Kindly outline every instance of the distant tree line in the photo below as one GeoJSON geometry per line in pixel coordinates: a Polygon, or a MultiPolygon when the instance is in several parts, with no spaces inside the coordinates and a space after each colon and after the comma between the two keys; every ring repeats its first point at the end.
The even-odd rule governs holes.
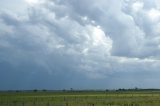
{"type": "Polygon", "coordinates": [[[79,89],[79,90],[71,88],[69,89],[55,90],[54,90],[40,89],[42,90],[38,89],[28,90],[0,90],[0,92],[115,92],[130,91],[160,91],[160,89],[144,89],[136,87],[134,88],[126,89],[126,88],[112,89],[107,89],[103,90],[105,89],[101,89],[95,90],[97,89],[89,89],[83,90],[79,89]]]}

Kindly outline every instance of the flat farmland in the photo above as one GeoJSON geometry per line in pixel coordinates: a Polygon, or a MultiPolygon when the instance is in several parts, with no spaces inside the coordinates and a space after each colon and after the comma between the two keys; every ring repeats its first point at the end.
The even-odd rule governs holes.
{"type": "Polygon", "coordinates": [[[106,91],[98,91],[100,92],[94,91],[86,91],[88,92],[82,91],[71,91],[61,92],[59,91],[55,92],[51,92],[45,91],[47,92],[0,92],[0,106],[160,106],[160,92],[146,91],[124,91],[122,92],[110,91],[104,92],[106,91]]]}

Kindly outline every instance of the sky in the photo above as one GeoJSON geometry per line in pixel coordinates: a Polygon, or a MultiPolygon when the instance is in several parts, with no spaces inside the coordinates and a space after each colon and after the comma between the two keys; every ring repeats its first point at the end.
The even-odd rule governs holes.
{"type": "Polygon", "coordinates": [[[160,88],[159,81],[160,83],[160,0],[1,0],[0,3],[0,90],[12,90],[43,89],[107,89],[130,88],[138,87],[139,88],[160,88]]]}

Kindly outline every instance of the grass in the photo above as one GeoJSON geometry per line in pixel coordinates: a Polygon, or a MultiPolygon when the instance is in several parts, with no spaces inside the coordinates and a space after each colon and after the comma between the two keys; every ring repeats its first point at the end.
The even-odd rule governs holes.
{"type": "Polygon", "coordinates": [[[160,106],[160,92],[142,91],[135,91],[129,92],[131,91],[119,92],[108,92],[102,91],[104,92],[87,91],[89,92],[0,92],[0,106],[160,106]]]}

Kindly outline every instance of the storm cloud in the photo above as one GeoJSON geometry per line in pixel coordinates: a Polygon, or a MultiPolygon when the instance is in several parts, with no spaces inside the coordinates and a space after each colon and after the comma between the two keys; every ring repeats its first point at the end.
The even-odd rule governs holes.
{"type": "Polygon", "coordinates": [[[1,89],[24,89],[41,88],[58,89],[74,87],[77,88],[101,88],[132,87],[136,86],[145,87],[160,87],[153,83],[148,85],[147,82],[156,82],[160,80],[157,74],[159,74],[160,62],[159,58],[160,56],[160,9],[159,1],[157,0],[149,1],[151,0],[98,0],[100,1],[92,0],[43,0],[31,2],[30,0],[26,0],[28,4],[27,11],[24,11],[23,14],[19,14],[11,10],[4,10],[0,12],[0,79],[1,89]],[[138,82],[142,80],[142,84],[138,82]],[[117,83],[123,83],[121,85],[117,83]]]}

